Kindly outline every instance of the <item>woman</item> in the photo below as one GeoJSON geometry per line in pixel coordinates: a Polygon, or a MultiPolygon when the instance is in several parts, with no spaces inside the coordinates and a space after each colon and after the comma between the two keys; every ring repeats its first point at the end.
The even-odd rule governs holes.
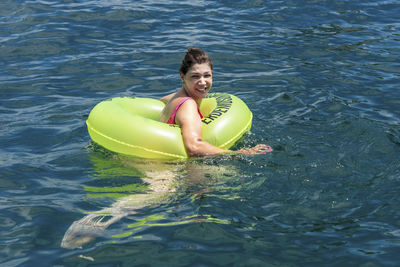
{"type": "MultiPolygon", "coordinates": [[[[128,215],[137,213],[140,209],[149,205],[158,203],[169,198],[175,191],[176,177],[179,169],[183,168],[190,179],[200,180],[204,178],[209,179],[210,174],[216,177],[227,177],[225,173],[229,173],[230,168],[226,169],[222,167],[206,165],[192,164],[188,161],[184,166],[165,164],[158,162],[140,162],[125,163],[130,164],[144,174],[142,178],[149,186],[149,191],[144,193],[137,193],[121,198],[110,207],[91,213],[76,221],[69,227],[64,236],[60,246],[71,249],[80,247],[100,236],[107,227],[128,215]]],[[[161,100],[167,103],[160,117],[160,121],[180,125],[185,147],[190,156],[199,155],[209,155],[223,153],[232,153],[233,151],[218,148],[202,140],[201,120],[202,116],[198,108],[202,100],[206,96],[212,85],[212,63],[203,50],[190,48],[187,53],[180,69],[180,76],[182,80],[182,88],[175,93],[165,96],[161,100]]],[[[241,149],[236,152],[250,155],[272,151],[268,145],[258,145],[252,148],[241,149]]]]}
{"type": "MultiPolygon", "coordinates": [[[[196,48],[189,48],[187,52],[180,68],[180,75],[182,82],[182,88],[176,92],[161,98],[166,105],[160,116],[160,121],[171,124],[175,124],[180,125],[185,148],[189,156],[196,156],[211,155],[223,153],[232,153],[233,151],[219,148],[208,143],[202,139],[202,124],[201,120],[203,117],[199,109],[202,99],[206,97],[212,86],[212,75],[213,69],[211,60],[203,50],[196,48]]],[[[244,148],[235,152],[238,153],[252,155],[260,153],[270,152],[271,148],[267,145],[258,145],[252,148],[244,148]]]]}

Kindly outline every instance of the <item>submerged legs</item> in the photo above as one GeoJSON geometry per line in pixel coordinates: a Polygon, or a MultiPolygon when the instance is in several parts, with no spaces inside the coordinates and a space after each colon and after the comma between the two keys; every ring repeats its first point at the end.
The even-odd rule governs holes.
{"type": "Polygon", "coordinates": [[[147,206],[165,201],[175,190],[174,183],[175,181],[176,171],[172,170],[157,170],[154,166],[147,164],[147,166],[143,165],[139,167],[144,168],[145,178],[141,179],[148,184],[149,190],[147,193],[143,193],[135,194],[120,198],[111,207],[105,208],[99,211],[91,213],[81,219],[74,222],[72,224],[65,233],[61,243],[61,247],[71,249],[78,248],[82,248],[83,245],[90,242],[102,234],[107,227],[114,223],[131,214],[135,214],[138,210],[147,206]]]}

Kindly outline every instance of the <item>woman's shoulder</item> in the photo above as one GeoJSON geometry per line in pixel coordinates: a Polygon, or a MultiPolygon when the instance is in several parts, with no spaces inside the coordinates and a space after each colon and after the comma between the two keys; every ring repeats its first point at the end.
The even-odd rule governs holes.
{"type": "Polygon", "coordinates": [[[197,119],[198,115],[198,109],[197,104],[193,98],[189,97],[184,97],[179,100],[175,107],[176,112],[176,116],[180,118],[180,120],[186,119],[190,120],[193,118],[197,119]]]}
{"type": "Polygon", "coordinates": [[[172,93],[161,98],[160,97],[160,101],[161,101],[167,104],[176,94],[176,92],[174,93],[172,93]]]}
{"type": "Polygon", "coordinates": [[[197,108],[197,104],[195,100],[192,98],[187,96],[185,97],[181,97],[177,98],[176,102],[176,106],[183,107],[193,108],[197,108]]]}

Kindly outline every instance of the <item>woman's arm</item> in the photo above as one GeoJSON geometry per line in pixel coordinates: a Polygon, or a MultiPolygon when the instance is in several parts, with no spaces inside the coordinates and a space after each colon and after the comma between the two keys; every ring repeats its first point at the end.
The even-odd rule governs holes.
{"type": "Polygon", "coordinates": [[[182,104],[177,113],[175,119],[178,124],[181,128],[184,145],[187,152],[189,156],[196,156],[209,155],[232,152],[232,151],[219,148],[208,143],[202,139],[202,122],[197,110],[197,106],[195,100],[187,100],[182,104]]]}
{"type": "Polygon", "coordinates": [[[270,147],[266,145],[261,144],[251,148],[243,148],[237,151],[228,150],[219,148],[208,143],[202,139],[202,123],[199,115],[198,114],[197,107],[196,103],[192,100],[187,100],[179,109],[176,115],[176,122],[180,125],[182,133],[183,141],[187,152],[189,156],[197,156],[212,155],[224,153],[239,153],[249,155],[253,155],[272,151],[270,147]]]}

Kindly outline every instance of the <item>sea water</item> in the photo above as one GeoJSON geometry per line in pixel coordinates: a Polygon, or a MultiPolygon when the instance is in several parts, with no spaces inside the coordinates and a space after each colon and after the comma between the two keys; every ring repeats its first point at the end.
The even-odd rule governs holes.
{"type": "Polygon", "coordinates": [[[6,266],[372,266],[396,266],[400,264],[400,79],[400,1],[252,1],[68,0],[3,0],[0,5],[0,264],[6,266]],[[117,96],[159,97],[175,91],[181,85],[178,70],[187,47],[199,47],[207,51],[214,63],[214,91],[234,94],[247,103],[254,116],[252,130],[234,148],[238,149],[264,143],[271,145],[275,151],[264,155],[207,157],[177,162],[165,162],[134,159],[111,153],[91,142],[85,123],[91,109],[100,101],[117,96]],[[81,243],[71,242],[80,248],[67,248],[61,245],[71,226],[81,222],[90,217],[90,223],[104,225],[96,228],[81,223],[81,243]],[[160,194],[151,199],[143,197],[155,180],[160,194]],[[85,239],[85,231],[96,233],[85,239]]]}

